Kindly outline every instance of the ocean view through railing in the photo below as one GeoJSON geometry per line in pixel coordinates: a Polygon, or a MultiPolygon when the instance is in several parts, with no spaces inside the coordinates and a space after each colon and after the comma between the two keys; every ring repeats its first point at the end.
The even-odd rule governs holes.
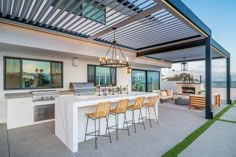
{"type": "MultiPolygon", "coordinates": [[[[226,98],[226,81],[212,81],[212,92],[215,93],[220,93],[221,95],[223,100],[227,99],[226,98]]],[[[177,92],[177,87],[176,83],[182,81],[172,81],[162,80],[161,83],[161,89],[171,89],[175,92],[177,92]]],[[[231,98],[232,100],[236,100],[236,81],[232,81],[231,86],[231,98]]],[[[204,80],[202,83],[204,84],[204,80]]]]}
{"type": "MultiPolygon", "coordinates": [[[[226,88],[226,81],[212,81],[212,87],[215,88],[226,88]]],[[[236,81],[231,81],[231,88],[236,88],[236,81]]],[[[204,82],[203,81],[203,83],[204,83],[204,82]]]]}

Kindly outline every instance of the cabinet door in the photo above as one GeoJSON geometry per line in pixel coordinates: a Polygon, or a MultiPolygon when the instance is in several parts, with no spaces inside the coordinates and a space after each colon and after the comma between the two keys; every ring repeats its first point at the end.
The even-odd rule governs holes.
{"type": "Polygon", "coordinates": [[[7,102],[7,125],[8,129],[20,127],[30,125],[33,123],[33,105],[32,98],[19,98],[15,99],[8,99],[7,102]]]}

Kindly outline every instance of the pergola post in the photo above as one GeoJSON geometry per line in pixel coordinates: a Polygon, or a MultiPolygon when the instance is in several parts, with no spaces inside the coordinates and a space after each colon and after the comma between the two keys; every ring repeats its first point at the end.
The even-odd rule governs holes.
{"type": "Polygon", "coordinates": [[[231,86],[231,81],[230,66],[230,58],[229,56],[226,60],[226,80],[227,80],[226,84],[226,88],[227,92],[226,90],[227,96],[227,104],[231,104],[231,92],[230,94],[231,86]]]}
{"type": "Polygon", "coordinates": [[[213,114],[211,110],[212,98],[212,60],[211,43],[211,39],[209,36],[207,39],[206,37],[205,54],[205,86],[206,90],[205,88],[206,94],[205,92],[206,100],[206,108],[205,113],[206,111],[205,115],[206,119],[211,119],[213,118],[213,114]]]}

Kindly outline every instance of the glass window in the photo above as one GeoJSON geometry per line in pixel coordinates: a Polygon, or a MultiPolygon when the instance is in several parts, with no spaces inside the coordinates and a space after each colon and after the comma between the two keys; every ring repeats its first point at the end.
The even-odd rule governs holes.
{"type": "Polygon", "coordinates": [[[51,81],[53,89],[54,88],[60,88],[62,85],[63,80],[62,79],[62,64],[59,62],[52,62],[51,65],[51,77],[52,81],[51,81]]]}
{"type": "Polygon", "coordinates": [[[25,59],[15,58],[11,58],[5,57],[5,72],[6,70],[5,79],[5,89],[30,89],[30,88],[34,89],[39,88],[61,88],[63,85],[63,76],[62,72],[63,68],[62,66],[62,62],[45,61],[39,60],[25,59]]]}
{"type": "Polygon", "coordinates": [[[20,68],[21,70],[21,65],[20,65],[21,60],[20,59],[8,58],[4,61],[6,62],[5,65],[5,72],[6,70],[5,78],[5,88],[10,89],[15,89],[20,88],[20,84],[21,78],[20,80],[21,76],[20,78],[21,71],[20,68]]]}
{"type": "Polygon", "coordinates": [[[141,91],[146,92],[146,75],[145,71],[137,70],[132,70],[132,91],[141,91]]]}
{"type": "Polygon", "coordinates": [[[27,60],[23,60],[22,63],[23,65],[22,70],[22,88],[49,88],[50,86],[50,82],[51,78],[50,73],[51,73],[50,68],[50,62],[40,61],[27,60]]]}
{"type": "Polygon", "coordinates": [[[159,90],[160,88],[160,74],[159,72],[151,71],[147,71],[147,91],[149,92],[153,92],[155,90],[159,90]]]}
{"type": "Polygon", "coordinates": [[[95,80],[95,66],[92,65],[88,65],[88,82],[93,82],[94,84],[95,80]]]}
{"type": "Polygon", "coordinates": [[[116,85],[116,68],[105,67],[92,65],[88,65],[88,82],[92,82],[96,85],[105,86],[114,85],[112,86],[116,85]]]}

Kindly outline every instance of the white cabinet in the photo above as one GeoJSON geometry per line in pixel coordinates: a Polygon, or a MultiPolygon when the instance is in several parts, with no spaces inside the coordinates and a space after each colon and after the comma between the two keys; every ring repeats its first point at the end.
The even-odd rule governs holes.
{"type": "Polygon", "coordinates": [[[6,123],[6,102],[4,97],[2,97],[4,96],[0,94],[0,123],[6,123]]]}
{"type": "Polygon", "coordinates": [[[7,128],[10,129],[25,126],[34,124],[33,123],[33,117],[34,119],[33,111],[33,105],[32,98],[18,98],[14,99],[7,99],[7,128]]]}

